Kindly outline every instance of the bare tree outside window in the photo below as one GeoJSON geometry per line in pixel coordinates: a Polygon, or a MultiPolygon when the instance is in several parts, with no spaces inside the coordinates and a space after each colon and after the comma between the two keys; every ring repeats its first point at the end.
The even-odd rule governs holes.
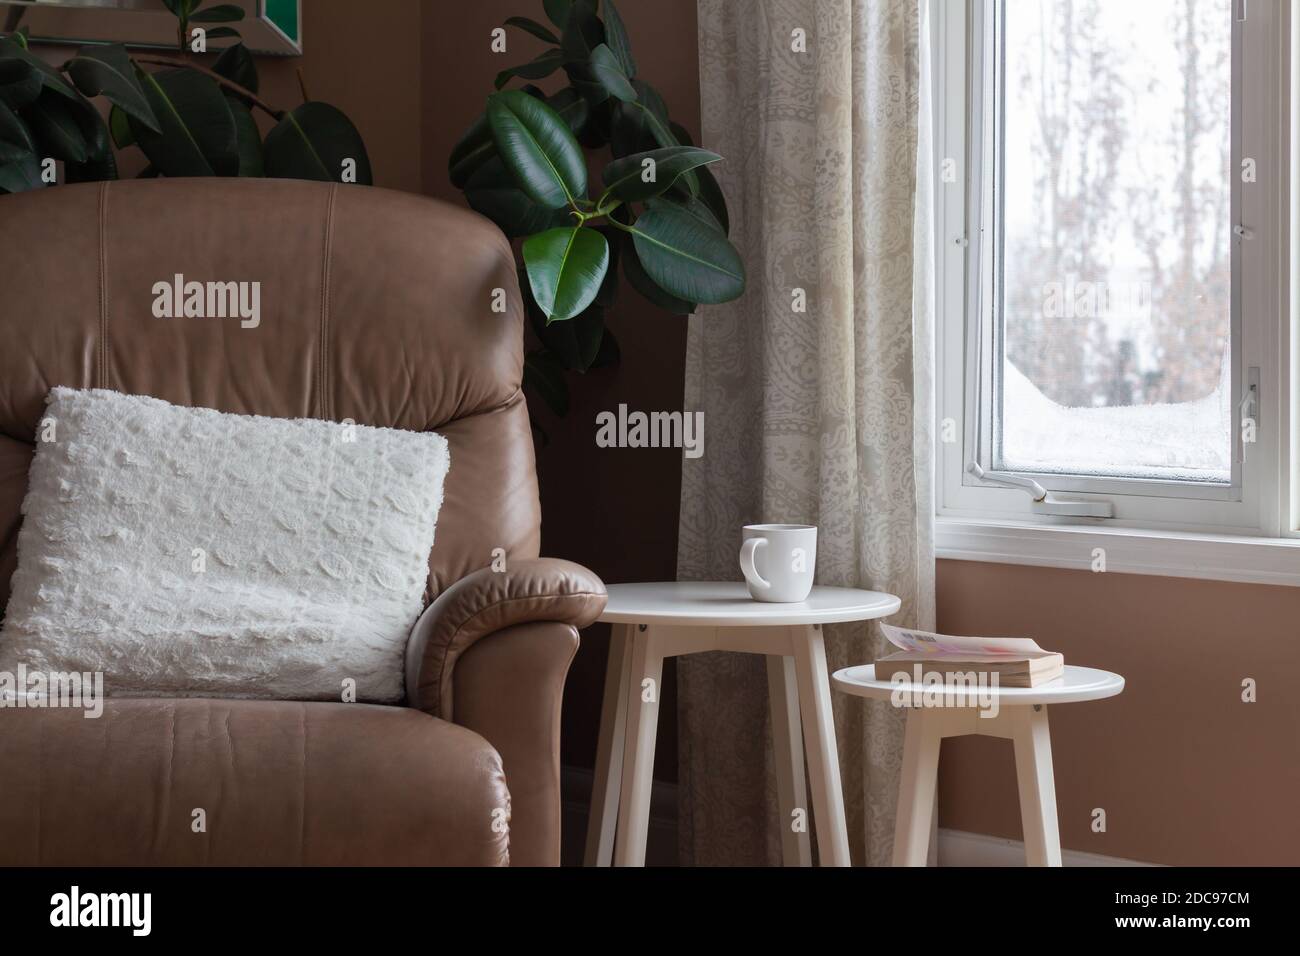
{"type": "Polygon", "coordinates": [[[1230,345],[1231,339],[1231,0],[1008,0],[1003,4],[1000,169],[1001,249],[995,266],[1001,290],[1002,347],[999,468],[1227,482],[1231,473],[1230,345]]]}

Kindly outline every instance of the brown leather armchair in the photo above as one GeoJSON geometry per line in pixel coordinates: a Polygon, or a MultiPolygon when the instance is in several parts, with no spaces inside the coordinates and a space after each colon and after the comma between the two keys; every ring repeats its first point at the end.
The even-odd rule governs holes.
{"type": "Polygon", "coordinates": [[[0,247],[6,251],[6,279],[0,301],[0,606],[7,604],[28,469],[45,396],[52,386],[101,387],[236,413],[319,418],[442,433],[450,443],[451,465],[429,566],[428,607],[412,635],[407,656],[407,706],[211,699],[109,699],[99,720],[72,709],[0,709],[0,864],[557,864],[559,856],[559,721],[563,684],[582,628],[600,614],[606,596],[600,579],[574,563],[539,558],[540,516],[531,433],[522,392],[522,309],[510,247],[496,228],[475,213],[416,196],[376,189],[290,181],[179,179],[78,185],[0,198],[0,247]],[[197,281],[260,281],[261,322],[248,328],[235,318],[155,318],[151,288],[179,274],[197,281]],[[507,556],[505,573],[488,568],[497,547],[507,556]]]}

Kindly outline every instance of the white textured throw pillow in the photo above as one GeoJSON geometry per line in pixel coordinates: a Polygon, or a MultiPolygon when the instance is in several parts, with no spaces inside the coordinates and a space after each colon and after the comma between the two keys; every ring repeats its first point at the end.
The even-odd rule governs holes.
{"type": "Polygon", "coordinates": [[[108,696],[198,696],[340,700],[350,678],[360,701],[393,702],[402,696],[405,641],[420,611],[449,458],[447,443],[440,435],[302,419],[292,420],[228,414],[103,390],[53,389],[30,475],[12,590],[0,638],[0,671],[102,671],[108,696]]]}

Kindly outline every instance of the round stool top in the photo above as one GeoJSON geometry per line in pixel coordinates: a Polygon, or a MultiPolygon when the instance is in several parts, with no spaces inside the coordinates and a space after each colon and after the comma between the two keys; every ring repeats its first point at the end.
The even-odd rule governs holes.
{"type": "Polygon", "coordinates": [[[886,593],[850,588],[815,586],[806,601],[794,603],[762,602],[751,598],[744,582],[656,582],[609,585],[607,605],[599,620],[612,623],[654,623],[687,626],[749,626],[833,623],[881,618],[897,612],[900,606],[900,598],[886,593]]]}
{"type": "MultiPolygon", "coordinates": [[[[1117,695],[1124,689],[1125,682],[1122,676],[1108,671],[1066,664],[1063,676],[1053,681],[1034,687],[1015,687],[981,688],[981,692],[997,695],[1001,705],[1028,705],[1064,703],[1100,699],[1117,695]]],[[[832,674],[832,683],[838,690],[858,696],[889,699],[896,689],[901,688],[906,692],[925,693],[925,686],[907,682],[900,684],[875,679],[874,664],[847,667],[832,674]]],[[[969,694],[969,689],[934,686],[933,693],[943,693],[945,702],[952,699],[955,704],[958,695],[969,694]]]]}

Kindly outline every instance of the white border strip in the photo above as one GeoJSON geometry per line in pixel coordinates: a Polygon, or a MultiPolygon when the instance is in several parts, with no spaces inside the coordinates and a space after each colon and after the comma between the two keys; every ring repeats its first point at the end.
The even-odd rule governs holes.
{"type": "Polygon", "coordinates": [[[1300,540],[1293,538],[1272,538],[1117,528],[1097,528],[964,519],[937,518],[935,528],[936,555],[940,558],[1092,570],[1097,549],[1104,549],[1106,572],[1142,574],[1300,587],[1300,540]]]}

